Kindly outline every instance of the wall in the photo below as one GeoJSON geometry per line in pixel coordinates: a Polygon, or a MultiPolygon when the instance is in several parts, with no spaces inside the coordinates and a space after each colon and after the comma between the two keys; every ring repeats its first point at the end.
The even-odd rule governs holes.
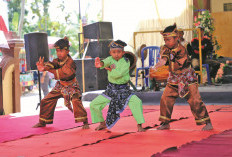
{"type": "Polygon", "coordinates": [[[224,10],[224,3],[232,3],[232,0],[211,0],[211,4],[210,2],[211,7],[211,11],[212,13],[219,12],[223,12],[224,10]]]}
{"type": "Polygon", "coordinates": [[[217,56],[232,57],[232,48],[231,44],[232,38],[232,11],[229,11],[225,12],[220,12],[212,13],[212,15],[214,19],[214,23],[215,29],[214,36],[216,36],[220,45],[223,47],[217,52],[215,52],[219,55],[217,56]]]}

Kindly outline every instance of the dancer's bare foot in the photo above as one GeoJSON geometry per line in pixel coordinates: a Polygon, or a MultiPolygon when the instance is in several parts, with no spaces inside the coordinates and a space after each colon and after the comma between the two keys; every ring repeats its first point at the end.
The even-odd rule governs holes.
{"type": "Polygon", "coordinates": [[[202,131],[206,131],[214,129],[213,128],[213,127],[211,123],[207,123],[202,129],[202,131]]]}
{"type": "Polygon", "coordinates": [[[37,123],[37,124],[33,126],[33,128],[44,127],[47,125],[43,123],[37,123]]]}
{"type": "Polygon", "coordinates": [[[161,126],[156,129],[158,130],[166,130],[170,129],[170,127],[169,123],[164,123],[162,124],[161,125],[161,126]]]}
{"type": "Polygon", "coordinates": [[[85,122],[83,122],[82,130],[83,129],[89,129],[89,125],[87,121],[85,122]]]}
{"type": "Polygon", "coordinates": [[[145,132],[146,131],[143,127],[142,129],[142,124],[138,124],[137,126],[138,130],[136,131],[141,132],[145,132]]]}
{"type": "Polygon", "coordinates": [[[100,125],[94,129],[97,131],[102,130],[103,130],[107,128],[106,125],[105,120],[104,122],[100,122],[100,125]]]}

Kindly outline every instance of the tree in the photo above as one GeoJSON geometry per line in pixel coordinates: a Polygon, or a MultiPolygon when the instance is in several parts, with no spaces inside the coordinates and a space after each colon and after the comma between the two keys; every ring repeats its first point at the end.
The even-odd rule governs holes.
{"type": "Polygon", "coordinates": [[[48,10],[49,4],[52,1],[50,0],[36,0],[30,4],[30,9],[33,11],[31,12],[35,15],[31,18],[35,18],[37,16],[38,19],[36,23],[37,25],[37,27],[35,31],[43,32],[47,32],[48,28],[48,23],[51,22],[49,18],[48,10]]]}
{"type": "Polygon", "coordinates": [[[21,3],[21,13],[19,23],[18,30],[18,34],[21,38],[22,32],[24,19],[25,9],[25,0],[22,0],[21,3]]]}
{"type": "MultiPolygon", "coordinates": [[[[46,32],[50,36],[57,36],[63,38],[64,36],[68,36],[71,43],[70,52],[72,56],[72,52],[76,53],[79,48],[79,40],[78,35],[80,28],[79,17],[79,13],[74,13],[75,20],[70,18],[72,13],[65,10],[64,0],[60,0],[59,3],[60,3],[58,7],[59,11],[63,13],[64,17],[64,21],[63,23],[57,20],[51,20],[49,16],[49,6],[53,0],[35,0],[28,3],[24,0],[8,0],[9,16],[9,25],[10,31],[18,32],[21,37],[26,33],[37,32],[46,32]]],[[[88,18],[88,9],[90,5],[90,1],[88,1],[88,6],[84,15],[88,18]]],[[[96,20],[91,22],[97,21],[102,18],[100,13],[99,13],[96,20]]],[[[76,3],[78,9],[78,2],[77,4],[76,3]]],[[[100,2],[100,0],[97,1],[100,2]]]]}
{"type": "MultiPolygon", "coordinates": [[[[19,0],[11,0],[9,1],[8,2],[8,8],[9,12],[8,14],[9,26],[9,30],[17,32],[18,30],[19,18],[21,9],[17,6],[20,6],[21,1],[19,0]]],[[[27,12],[24,13],[27,14],[27,12]]]]}

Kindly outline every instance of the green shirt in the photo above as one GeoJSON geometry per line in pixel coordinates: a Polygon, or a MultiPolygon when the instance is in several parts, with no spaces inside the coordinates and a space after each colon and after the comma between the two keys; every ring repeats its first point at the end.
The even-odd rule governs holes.
{"type": "Polygon", "coordinates": [[[123,84],[128,83],[128,82],[130,79],[129,70],[130,64],[129,59],[127,62],[124,57],[123,57],[117,61],[111,56],[110,56],[105,59],[101,61],[104,62],[104,66],[100,68],[102,69],[109,66],[113,65],[115,68],[112,69],[112,71],[107,70],[108,76],[108,80],[110,83],[119,84],[123,84]]]}

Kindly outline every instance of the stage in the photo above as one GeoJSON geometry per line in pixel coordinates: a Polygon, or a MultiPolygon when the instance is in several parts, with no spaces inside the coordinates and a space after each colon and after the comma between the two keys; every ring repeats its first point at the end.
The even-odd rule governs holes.
{"type": "MultiPolygon", "coordinates": [[[[118,156],[132,157],[169,156],[196,156],[200,157],[207,156],[232,156],[232,125],[231,121],[232,117],[232,105],[206,105],[214,128],[212,131],[201,131],[202,126],[197,126],[188,105],[176,105],[174,108],[170,130],[156,130],[160,122],[158,121],[159,113],[159,105],[144,105],[144,115],[146,123],[142,126],[146,128],[146,132],[137,132],[136,122],[131,114],[129,108],[126,108],[117,124],[111,130],[95,131],[96,124],[91,124],[89,108],[87,108],[89,117],[90,129],[86,130],[81,130],[81,124],[74,123],[74,119],[72,113],[64,108],[55,112],[54,124],[48,125],[44,128],[32,128],[33,125],[38,122],[38,115],[19,117],[13,115],[9,116],[1,116],[0,119],[1,128],[0,133],[0,157],[13,157],[54,156],[58,157],[89,156],[111,157],[118,156]]],[[[106,115],[106,109],[102,112],[106,115]]]]}

